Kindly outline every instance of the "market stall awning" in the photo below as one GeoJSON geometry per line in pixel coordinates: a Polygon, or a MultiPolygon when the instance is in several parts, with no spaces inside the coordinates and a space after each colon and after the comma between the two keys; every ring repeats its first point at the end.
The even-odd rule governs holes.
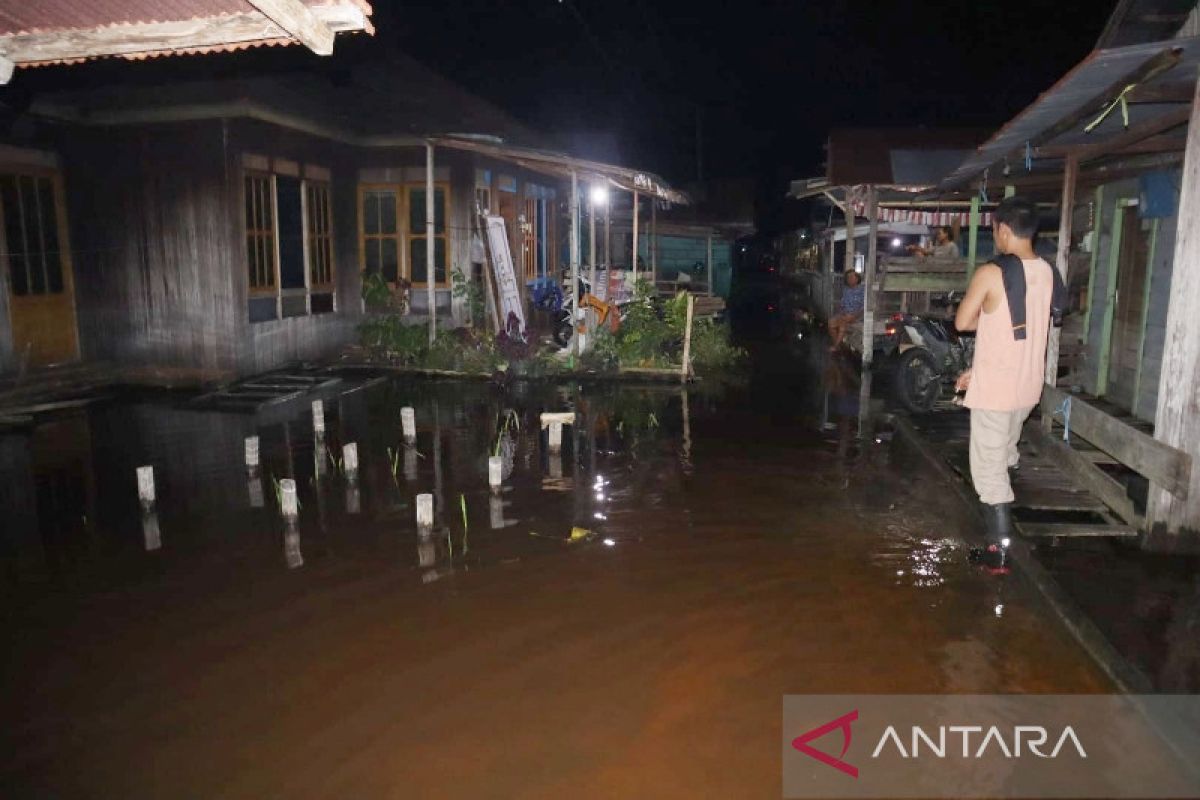
{"type": "Polygon", "coordinates": [[[366,0],[87,0],[30,0],[6,3],[0,10],[0,83],[8,82],[14,68],[76,62],[111,56],[137,59],[174,54],[205,53],[241,49],[254,46],[302,44],[320,55],[331,54],[336,33],[359,31],[374,32],[369,20],[372,10],[366,0]]]}

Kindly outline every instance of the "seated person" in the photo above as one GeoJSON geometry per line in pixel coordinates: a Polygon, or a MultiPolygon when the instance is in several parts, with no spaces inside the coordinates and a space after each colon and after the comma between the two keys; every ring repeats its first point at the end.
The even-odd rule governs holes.
{"type": "Polygon", "coordinates": [[[957,245],[954,241],[952,230],[947,226],[939,226],[935,231],[934,236],[935,240],[932,248],[923,248],[919,246],[910,246],[910,251],[916,255],[942,260],[956,260],[962,258],[957,245]]]}
{"type": "Polygon", "coordinates": [[[828,327],[832,340],[830,349],[834,350],[841,346],[849,327],[862,319],[865,303],[865,287],[861,285],[861,278],[855,270],[845,272],[845,279],[846,285],[842,293],[837,314],[829,320],[828,327]]]}

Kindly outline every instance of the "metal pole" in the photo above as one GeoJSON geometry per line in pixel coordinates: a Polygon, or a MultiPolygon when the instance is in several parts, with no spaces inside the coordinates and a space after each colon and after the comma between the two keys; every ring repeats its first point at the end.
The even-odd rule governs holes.
{"type": "Polygon", "coordinates": [[[639,203],[639,195],[637,191],[633,191],[633,198],[632,225],[632,243],[631,266],[634,283],[636,285],[638,274],[637,268],[639,229],[638,231],[639,203]]]}
{"type": "Polygon", "coordinates": [[[596,223],[595,219],[596,211],[596,205],[594,200],[589,197],[589,278],[592,293],[596,293],[596,268],[597,256],[596,233],[596,223]]]}
{"type": "Polygon", "coordinates": [[[652,197],[651,204],[651,225],[650,254],[651,282],[657,281],[657,258],[659,243],[657,224],[657,201],[652,197]]]}
{"type": "Polygon", "coordinates": [[[431,142],[426,142],[426,222],[425,226],[426,242],[426,262],[427,296],[429,323],[429,344],[433,343],[436,337],[435,257],[435,229],[434,178],[434,148],[431,142]]]}
{"type": "Polygon", "coordinates": [[[605,205],[605,239],[604,258],[606,266],[610,272],[612,267],[611,250],[611,214],[612,198],[610,193],[610,199],[605,205]]]}
{"type": "Polygon", "coordinates": [[[709,297],[713,296],[713,278],[714,274],[713,263],[713,250],[712,235],[710,232],[707,237],[707,255],[706,257],[708,290],[707,293],[709,297]]]}
{"type": "MultiPolygon", "coordinates": [[[[570,228],[570,264],[571,268],[570,289],[572,316],[570,323],[573,329],[577,324],[577,320],[579,305],[578,288],[580,253],[579,206],[579,198],[578,177],[576,171],[571,171],[570,228]]],[[[579,339],[576,331],[570,339],[572,353],[579,353],[578,345],[579,339]]]]}

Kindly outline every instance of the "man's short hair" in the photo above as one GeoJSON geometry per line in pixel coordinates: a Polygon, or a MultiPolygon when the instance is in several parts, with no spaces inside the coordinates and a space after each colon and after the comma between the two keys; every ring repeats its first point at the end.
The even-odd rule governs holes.
{"type": "Polygon", "coordinates": [[[1038,211],[1035,203],[1029,199],[1017,196],[1013,196],[1005,199],[999,204],[994,214],[996,224],[1007,224],[1016,236],[1023,239],[1032,239],[1037,232],[1038,226],[1038,211]]]}

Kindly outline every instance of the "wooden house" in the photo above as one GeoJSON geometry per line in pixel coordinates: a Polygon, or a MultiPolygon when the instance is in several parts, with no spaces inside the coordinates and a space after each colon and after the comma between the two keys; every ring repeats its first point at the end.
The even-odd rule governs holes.
{"type": "Polygon", "coordinates": [[[1076,458],[1068,447],[1060,454],[1079,480],[1131,524],[1148,531],[1200,532],[1200,412],[1196,400],[1200,385],[1200,244],[1194,223],[1200,216],[1200,102],[1196,94],[1200,55],[1200,19],[1195,2],[1126,1],[1119,4],[1094,51],[962,162],[943,182],[936,194],[943,200],[1019,193],[1056,206],[1058,224],[1048,231],[1057,248],[1053,262],[1067,280],[1072,295],[1071,313],[1060,335],[1051,339],[1042,417],[1046,425],[1069,423],[1071,436],[1087,440],[1103,453],[1111,468],[1132,470],[1151,484],[1144,514],[1109,473],[1076,458]]]}
{"type": "Polygon", "coordinates": [[[144,81],[85,90],[39,92],[0,146],[0,196],[7,244],[0,304],[0,373],[83,358],[124,367],[167,368],[208,379],[260,372],[288,362],[329,357],[354,339],[364,313],[362,275],[377,273],[393,284],[412,283],[410,315],[433,326],[463,322],[466,311],[452,284],[478,271],[477,208],[505,216],[514,261],[525,278],[557,274],[563,254],[579,263],[578,236],[569,237],[580,186],[596,184],[677,202],[684,198],[651,173],[571,158],[550,148],[544,137],[405,56],[344,70],[318,70],[155,84],[144,81]]]}

